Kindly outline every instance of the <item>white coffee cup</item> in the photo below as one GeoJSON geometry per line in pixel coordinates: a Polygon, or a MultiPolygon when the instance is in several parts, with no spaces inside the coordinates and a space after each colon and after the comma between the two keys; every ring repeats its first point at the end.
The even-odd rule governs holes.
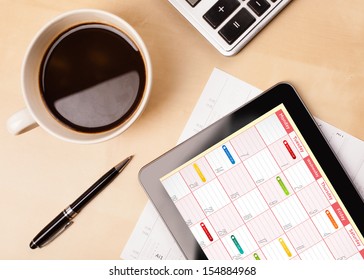
{"type": "Polygon", "coordinates": [[[152,73],[151,60],[145,44],[133,27],[119,17],[110,13],[104,11],[91,9],[81,9],[64,13],[52,20],[41,29],[34,38],[27,51],[25,57],[22,67],[21,80],[22,93],[27,107],[8,118],[7,127],[10,133],[17,135],[27,131],[39,125],[52,135],[66,141],[77,143],[86,144],[96,143],[108,140],[120,134],[132,125],[143,111],[150,95],[152,80],[152,73]],[[116,28],[126,35],[136,46],[140,51],[144,61],[146,74],[145,89],[141,100],[136,108],[133,112],[130,117],[116,127],[102,132],[94,133],[86,133],[73,130],[62,124],[52,115],[42,99],[39,78],[41,64],[47,50],[57,36],[73,27],[89,23],[98,23],[110,25],[116,28]]]}

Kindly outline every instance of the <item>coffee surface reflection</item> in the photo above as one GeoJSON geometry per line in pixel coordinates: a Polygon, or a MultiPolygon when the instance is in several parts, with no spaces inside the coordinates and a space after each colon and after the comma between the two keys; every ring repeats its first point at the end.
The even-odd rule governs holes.
{"type": "Polygon", "coordinates": [[[43,100],[54,117],[65,125],[74,130],[87,133],[94,133],[106,131],[118,126],[130,117],[138,106],[142,98],[146,81],[146,69],[142,55],[133,42],[122,32],[111,26],[100,24],[83,24],[66,31],[53,41],[42,63],[40,74],[40,82],[43,100]]]}

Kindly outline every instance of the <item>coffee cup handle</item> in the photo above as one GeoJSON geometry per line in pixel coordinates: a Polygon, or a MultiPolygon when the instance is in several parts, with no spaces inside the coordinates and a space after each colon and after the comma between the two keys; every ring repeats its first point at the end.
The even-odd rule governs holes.
{"type": "Polygon", "coordinates": [[[9,132],[14,135],[18,135],[28,131],[38,126],[37,122],[34,119],[27,108],[25,108],[13,114],[7,121],[6,125],[9,132]]]}

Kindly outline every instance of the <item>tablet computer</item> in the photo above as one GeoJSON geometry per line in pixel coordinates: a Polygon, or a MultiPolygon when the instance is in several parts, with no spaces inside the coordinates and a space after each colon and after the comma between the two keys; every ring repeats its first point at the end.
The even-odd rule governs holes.
{"type": "Polygon", "coordinates": [[[142,168],[139,174],[139,178],[142,185],[180,247],[187,259],[245,259],[250,260],[277,259],[281,260],[290,259],[364,259],[364,218],[364,203],[346,173],[323,137],[313,119],[293,87],[285,83],[281,83],[263,93],[246,105],[231,113],[142,168]]]}

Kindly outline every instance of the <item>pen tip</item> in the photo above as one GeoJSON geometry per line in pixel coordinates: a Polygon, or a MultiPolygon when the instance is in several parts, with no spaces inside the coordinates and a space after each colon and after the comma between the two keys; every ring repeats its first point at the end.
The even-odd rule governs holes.
{"type": "Polygon", "coordinates": [[[121,172],[127,165],[131,160],[133,157],[133,155],[132,155],[128,157],[121,162],[117,165],[116,164],[115,169],[119,172],[121,172]]]}

